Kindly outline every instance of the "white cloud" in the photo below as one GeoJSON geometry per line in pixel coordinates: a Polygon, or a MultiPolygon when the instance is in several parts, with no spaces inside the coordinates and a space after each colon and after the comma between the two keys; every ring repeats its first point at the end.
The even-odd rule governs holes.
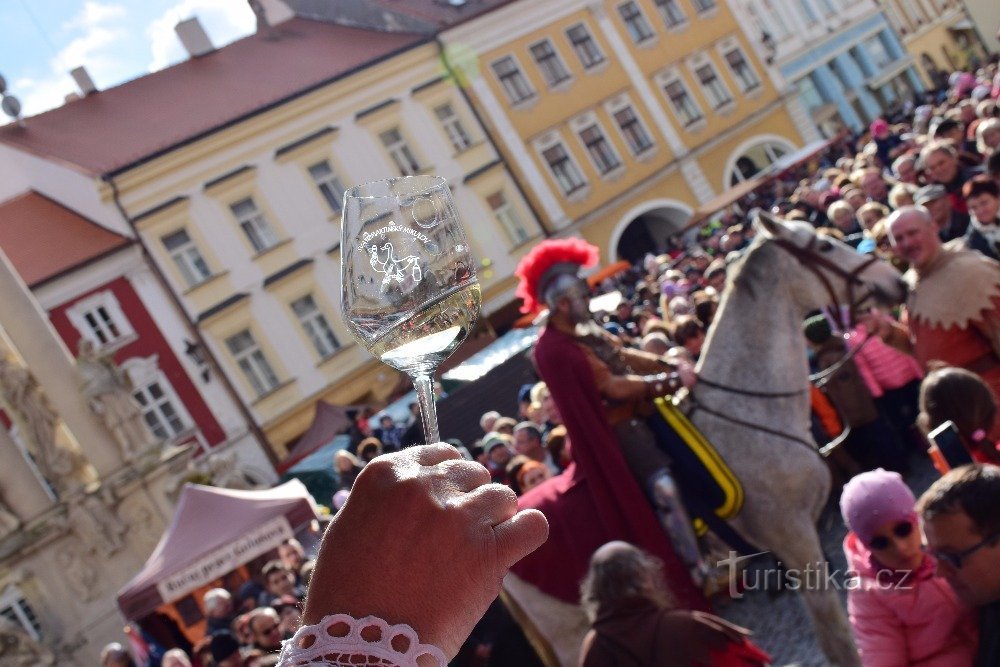
{"type": "Polygon", "coordinates": [[[67,34],[76,34],[51,60],[49,74],[38,77],[25,77],[19,80],[17,90],[23,104],[23,115],[28,116],[33,115],[62,104],[67,94],[79,92],[68,72],[78,66],[84,66],[98,85],[111,85],[127,74],[127,64],[112,54],[111,50],[117,42],[127,35],[125,27],[126,10],[123,5],[88,0],[79,13],[64,23],[61,29],[67,34]]]}
{"type": "Polygon", "coordinates": [[[213,44],[217,48],[254,31],[255,27],[255,18],[247,3],[236,0],[181,0],[150,23],[146,30],[152,53],[152,59],[148,67],[150,73],[186,59],[187,55],[174,31],[174,26],[181,21],[197,15],[213,44]]]}

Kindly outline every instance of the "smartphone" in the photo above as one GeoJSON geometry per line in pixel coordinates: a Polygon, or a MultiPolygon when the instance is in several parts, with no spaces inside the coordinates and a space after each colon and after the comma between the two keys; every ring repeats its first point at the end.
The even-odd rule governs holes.
{"type": "Polygon", "coordinates": [[[943,423],[929,433],[929,438],[939,451],[951,469],[963,465],[973,463],[971,456],[963,443],[955,424],[950,420],[943,423]]]}

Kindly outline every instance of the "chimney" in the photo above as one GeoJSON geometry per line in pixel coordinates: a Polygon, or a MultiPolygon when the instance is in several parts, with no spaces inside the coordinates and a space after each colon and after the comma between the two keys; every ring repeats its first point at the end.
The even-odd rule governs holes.
{"type": "Polygon", "coordinates": [[[70,71],[71,76],[73,77],[83,96],[84,97],[92,93],[97,92],[97,88],[95,84],[84,66],[79,66],[70,71]]]}
{"type": "Polygon", "coordinates": [[[212,52],[214,48],[208,36],[197,17],[192,18],[179,22],[175,27],[175,31],[186,50],[191,57],[195,58],[206,54],[212,52]]]}

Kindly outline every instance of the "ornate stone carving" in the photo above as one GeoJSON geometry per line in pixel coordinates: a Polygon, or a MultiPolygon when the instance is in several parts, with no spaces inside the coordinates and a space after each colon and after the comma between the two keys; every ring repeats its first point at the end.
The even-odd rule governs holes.
{"type": "Polygon", "coordinates": [[[44,391],[30,371],[7,358],[0,358],[0,393],[19,428],[19,436],[42,475],[58,490],[63,491],[80,486],[84,480],[83,470],[84,460],[81,454],[58,440],[57,433],[59,418],[44,391]]]}
{"type": "Polygon", "coordinates": [[[81,602],[90,602],[97,598],[99,591],[99,571],[92,558],[81,545],[77,546],[67,546],[56,553],[56,562],[60,570],[60,574],[81,602]]]}
{"type": "Polygon", "coordinates": [[[76,362],[83,392],[93,412],[99,416],[111,432],[126,460],[131,460],[151,446],[155,441],[143,420],[142,412],[132,395],[133,389],[127,376],[114,362],[110,354],[101,354],[90,340],[81,339],[78,356],[76,362]]]}
{"type": "Polygon", "coordinates": [[[82,540],[101,556],[108,557],[125,546],[125,537],[130,526],[117,515],[112,506],[113,499],[108,497],[106,492],[97,491],[88,494],[72,505],[69,515],[73,529],[82,540]]]}
{"type": "Polygon", "coordinates": [[[55,658],[52,651],[32,638],[22,627],[5,617],[0,616],[0,664],[12,667],[36,667],[40,665],[55,665],[55,658]]]}

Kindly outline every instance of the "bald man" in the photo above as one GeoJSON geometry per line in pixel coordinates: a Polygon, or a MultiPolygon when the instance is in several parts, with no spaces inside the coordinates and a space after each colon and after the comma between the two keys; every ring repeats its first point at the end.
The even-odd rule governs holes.
{"type": "MultiPolygon", "coordinates": [[[[918,206],[900,208],[888,218],[887,226],[894,253],[911,266],[904,277],[910,288],[902,324],[886,318],[869,319],[869,326],[890,344],[912,354],[924,365],[937,360],[978,373],[1000,396],[1000,263],[956,244],[942,244],[935,224],[927,210],[918,206]]],[[[994,431],[1000,436],[1000,430],[995,426],[994,431]]]]}

